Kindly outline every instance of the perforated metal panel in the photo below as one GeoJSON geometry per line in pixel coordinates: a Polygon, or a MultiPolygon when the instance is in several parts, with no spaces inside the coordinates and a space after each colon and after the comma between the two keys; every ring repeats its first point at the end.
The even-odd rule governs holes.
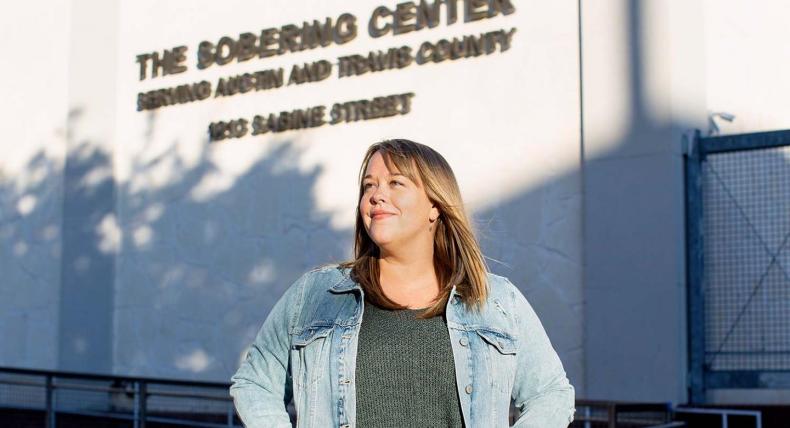
{"type": "Polygon", "coordinates": [[[705,361],[709,370],[790,370],[790,146],[710,155],[703,163],[703,250],[705,313],[705,361]]]}
{"type": "Polygon", "coordinates": [[[772,132],[696,139],[694,148],[687,158],[687,220],[690,323],[691,379],[692,401],[704,402],[704,390],[711,388],[790,388],[790,131],[772,132]]]}

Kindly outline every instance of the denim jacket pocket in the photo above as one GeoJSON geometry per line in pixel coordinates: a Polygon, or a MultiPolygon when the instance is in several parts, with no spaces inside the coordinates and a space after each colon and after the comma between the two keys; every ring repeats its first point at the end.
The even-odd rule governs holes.
{"type": "Polygon", "coordinates": [[[512,390],[516,367],[517,340],[509,334],[498,330],[482,327],[476,329],[476,333],[488,344],[488,356],[490,363],[490,379],[493,387],[502,392],[510,393],[512,390]]]}
{"type": "Polygon", "coordinates": [[[329,349],[331,344],[329,338],[334,326],[332,325],[315,325],[304,328],[300,333],[292,335],[291,343],[292,363],[292,374],[295,388],[303,389],[307,386],[319,382],[326,371],[328,356],[329,349]]]}
{"type": "Polygon", "coordinates": [[[481,338],[494,347],[502,354],[516,354],[517,345],[515,339],[507,333],[483,327],[476,329],[477,333],[481,338]]]}

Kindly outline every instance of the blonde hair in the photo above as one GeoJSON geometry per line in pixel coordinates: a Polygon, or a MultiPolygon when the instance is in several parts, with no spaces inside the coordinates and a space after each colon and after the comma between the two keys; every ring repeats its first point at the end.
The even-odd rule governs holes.
{"type": "MultiPolygon", "coordinates": [[[[468,308],[479,309],[487,297],[487,266],[465,210],[455,175],[446,160],[437,152],[428,146],[404,139],[394,139],[373,144],[368,148],[361,166],[359,177],[359,201],[364,193],[362,179],[372,156],[380,151],[388,167],[395,166],[401,173],[416,183],[421,182],[428,198],[439,211],[434,238],[434,267],[440,287],[439,299],[421,314],[420,318],[429,318],[443,313],[453,285],[468,308]]],[[[369,302],[387,309],[406,309],[385,296],[379,281],[379,249],[367,234],[357,203],[353,260],[342,263],[341,267],[351,268],[351,278],[360,284],[369,302]]]]}

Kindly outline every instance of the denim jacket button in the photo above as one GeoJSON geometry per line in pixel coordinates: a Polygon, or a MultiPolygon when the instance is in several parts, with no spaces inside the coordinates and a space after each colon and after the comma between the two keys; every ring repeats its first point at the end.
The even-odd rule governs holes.
{"type": "Polygon", "coordinates": [[[462,337],[459,341],[462,346],[467,346],[468,344],[468,339],[466,337],[462,337]]]}
{"type": "Polygon", "coordinates": [[[467,394],[471,394],[473,389],[472,385],[470,384],[465,387],[465,391],[467,394]]]}

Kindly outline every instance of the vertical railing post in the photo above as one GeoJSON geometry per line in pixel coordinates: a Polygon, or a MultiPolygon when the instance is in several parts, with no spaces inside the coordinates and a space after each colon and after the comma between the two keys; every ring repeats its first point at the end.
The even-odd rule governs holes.
{"type": "Polygon", "coordinates": [[[584,424],[584,428],[591,428],[591,423],[590,419],[591,413],[591,406],[585,406],[584,409],[584,417],[585,419],[584,424]]]}
{"type": "Polygon", "coordinates": [[[135,381],[134,384],[134,389],[133,412],[133,428],[139,428],[139,408],[140,402],[139,398],[140,394],[140,387],[139,382],[135,381]]]}
{"type": "Polygon", "coordinates": [[[608,405],[608,428],[616,428],[617,426],[617,417],[616,404],[612,402],[611,401],[608,405]]]}
{"type": "Polygon", "coordinates": [[[234,406],[232,401],[228,401],[227,422],[228,427],[233,427],[234,406]]]}
{"type": "Polygon", "coordinates": [[[138,384],[139,386],[138,398],[139,402],[139,428],[145,428],[146,424],[147,402],[147,383],[141,380],[138,384]]]}
{"type": "Polygon", "coordinates": [[[55,422],[53,404],[53,382],[52,375],[46,375],[45,388],[46,411],[45,414],[45,428],[55,428],[55,422]]]}
{"type": "Polygon", "coordinates": [[[687,383],[688,387],[688,400],[693,404],[701,404],[705,402],[705,333],[703,259],[703,208],[702,204],[703,190],[703,173],[702,168],[705,157],[703,143],[698,130],[693,139],[692,144],[685,157],[686,219],[687,296],[688,318],[687,340],[689,356],[688,361],[689,366],[687,383]]]}

